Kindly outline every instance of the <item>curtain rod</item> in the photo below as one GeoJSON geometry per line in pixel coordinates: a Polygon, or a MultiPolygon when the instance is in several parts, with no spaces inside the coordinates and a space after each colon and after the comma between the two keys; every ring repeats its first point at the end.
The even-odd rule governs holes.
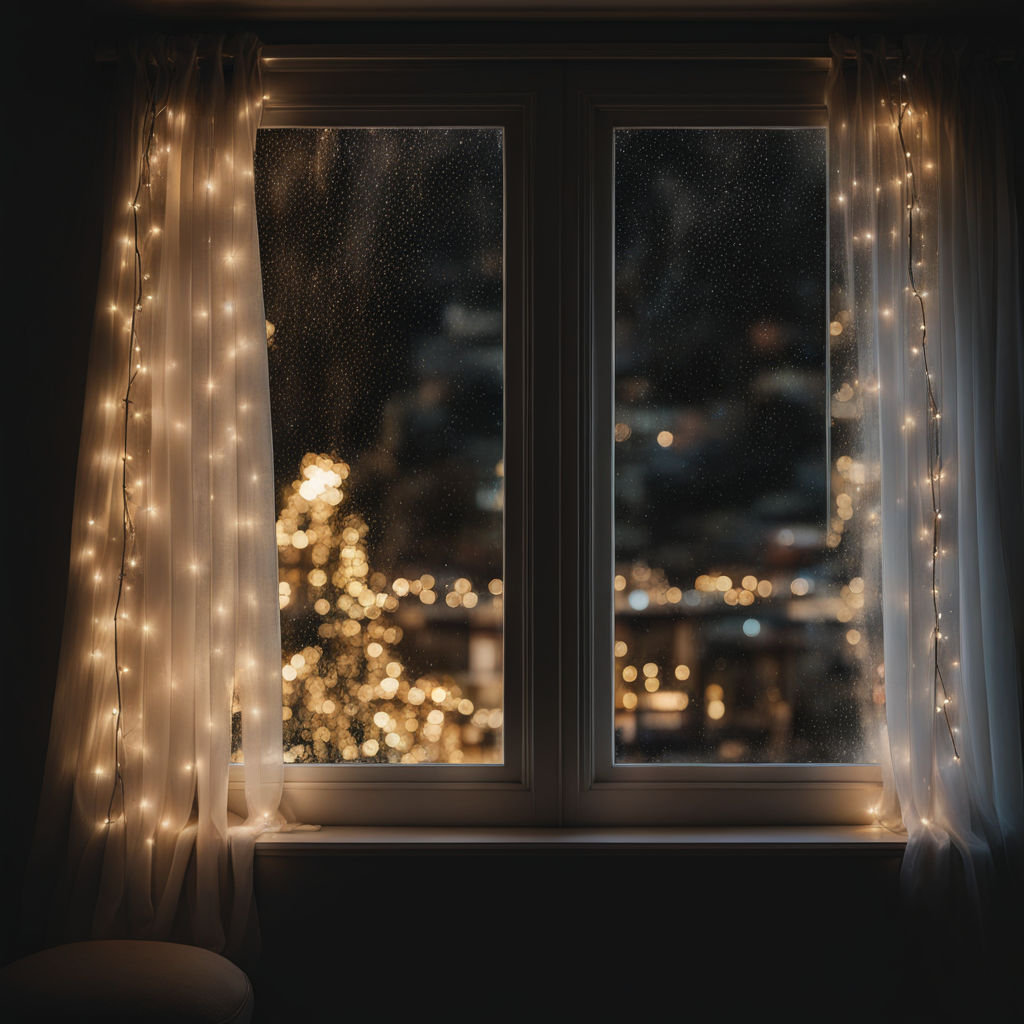
{"type": "Polygon", "coordinates": [[[269,65],[305,62],[311,65],[335,61],[464,60],[630,60],[779,59],[810,60],[828,58],[824,41],[801,42],[746,43],[710,42],[706,43],[640,42],[621,43],[601,42],[525,42],[360,44],[266,45],[263,49],[263,61],[269,65]]]}
{"type": "MultiPolygon", "coordinates": [[[[703,45],[697,44],[561,44],[557,43],[411,44],[375,44],[317,45],[265,45],[260,61],[267,65],[303,62],[315,63],[372,61],[503,60],[674,60],[731,59],[748,60],[771,59],[814,60],[829,58],[825,48],[815,43],[782,44],[703,45]]],[[[95,50],[94,60],[98,64],[117,63],[117,50],[111,46],[95,50]]],[[[226,53],[221,56],[225,63],[232,63],[235,55],[226,53]]],[[[201,55],[197,59],[202,61],[210,59],[201,55]]]]}
{"type": "MultiPolygon", "coordinates": [[[[575,61],[598,60],[789,60],[810,61],[831,59],[827,48],[818,43],[727,43],[645,43],[619,44],[591,43],[565,44],[558,43],[408,44],[312,44],[264,45],[260,62],[269,67],[305,63],[376,61],[499,60],[564,60],[575,61]]],[[[95,63],[113,63],[117,62],[117,50],[113,47],[98,47],[94,54],[95,63]]],[[[1020,48],[1004,48],[992,55],[997,63],[1011,62],[1020,58],[1020,48]]],[[[853,59],[858,55],[855,49],[846,49],[842,55],[844,59],[853,59]]],[[[226,65],[233,63],[236,55],[226,53],[221,56],[226,65]]],[[[899,61],[901,54],[885,55],[886,61],[899,61]]],[[[197,58],[200,62],[210,59],[201,55],[197,58]]]]}

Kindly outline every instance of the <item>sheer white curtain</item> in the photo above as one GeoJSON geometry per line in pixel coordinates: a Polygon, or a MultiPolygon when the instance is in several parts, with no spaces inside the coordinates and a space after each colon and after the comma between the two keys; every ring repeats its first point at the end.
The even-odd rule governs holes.
{"type": "Polygon", "coordinates": [[[86,396],[75,502],[69,593],[36,848],[33,903],[50,909],[33,923],[44,940],[114,936],[173,938],[236,954],[251,923],[252,840],[261,827],[277,822],[281,788],[280,655],[272,452],[265,331],[254,196],[253,153],[261,108],[258,42],[245,38],[139,44],[124,59],[117,163],[107,227],[86,396]],[[240,707],[248,822],[230,825],[227,807],[233,696],[240,707]]]}
{"type": "Polygon", "coordinates": [[[831,125],[834,301],[849,311],[860,348],[862,378],[876,385],[883,499],[882,534],[886,707],[892,772],[882,820],[909,833],[901,880],[909,902],[935,920],[951,921],[973,938],[990,936],[1020,896],[1024,858],[1020,696],[1021,524],[1023,520],[1024,357],[1020,300],[1020,254],[1008,148],[1013,135],[991,59],[937,42],[911,41],[904,49],[833,39],[834,64],[827,91],[831,125]]]}

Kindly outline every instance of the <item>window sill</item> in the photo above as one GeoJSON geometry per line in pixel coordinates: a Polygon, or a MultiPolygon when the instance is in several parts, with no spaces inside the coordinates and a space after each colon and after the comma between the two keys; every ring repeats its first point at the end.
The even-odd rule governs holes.
{"type": "Polygon", "coordinates": [[[897,856],[902,854],[906,838],[879,826],[831,826],[647,828],[459,828],[326,826],[316,831],[264,833],[256,840],[256,856],[334,855],[449,853],[480,854],[540,853],[657,854],[756,854],[854,854],[858,856],[897,856]]]}

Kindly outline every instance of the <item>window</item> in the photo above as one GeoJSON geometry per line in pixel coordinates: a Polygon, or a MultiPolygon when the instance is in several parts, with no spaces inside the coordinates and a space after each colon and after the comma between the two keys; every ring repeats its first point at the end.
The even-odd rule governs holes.
{"type": "Polygon", "coordinates": [[[297,817],[326,823],[631,824],[864,821],[879,775],[864,739],[877,708],[871,674],[879,645],[875,578],[863,559],[865,524],[848,520],[872,499],[826,383],[843,346],[828,343],[824,61],[525,62],[412,64],[270,56],[256,167],[279,494],[286,798],[297,817]]]}
{"type": "Polygon", "coordinates": [[[284,753],[285,763],[482,764],[502,763],[503,550],[503,132],[499,127],[262,129],[256,155],[257,203],[268,332],[277,485],[283,643],[284,753]]]}
{"type": "Polygon", "coordinates": [[[614,764],[842,761],[859,759],[860,715],[848,712],[858,660],[844,651],[830,591],[844,577],[826,528],[827,484],[825,250],[826,133],[824,127],[615,127],[614,137],[614,611],[615,659],[614,764]]]}

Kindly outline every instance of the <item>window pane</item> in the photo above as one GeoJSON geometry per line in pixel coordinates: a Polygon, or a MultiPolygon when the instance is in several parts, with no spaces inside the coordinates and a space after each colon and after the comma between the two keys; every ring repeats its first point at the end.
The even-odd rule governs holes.
{"type": "Polygon", "coordinates": [[[873,714],[873,639],[880,636],[876,576],[865,578],[856,532],[863,529],[863,507],[876,493],[849,456],[842,418],[827,430],[826,146],[825,129],[627,129],[615,131],[615,613],[614,688],[617,763],[754,762],[850,762],[863,760],[867,718],[873,714]]]}
{"type": "Polygon", "coordinates": [[[354,129],[259,131],[256,159],[256,187],[269,349],[280,559],[284,758],[286,762],[493,763],[502,761],[503,326],[503,136],[500,128],[354,129]]]}

